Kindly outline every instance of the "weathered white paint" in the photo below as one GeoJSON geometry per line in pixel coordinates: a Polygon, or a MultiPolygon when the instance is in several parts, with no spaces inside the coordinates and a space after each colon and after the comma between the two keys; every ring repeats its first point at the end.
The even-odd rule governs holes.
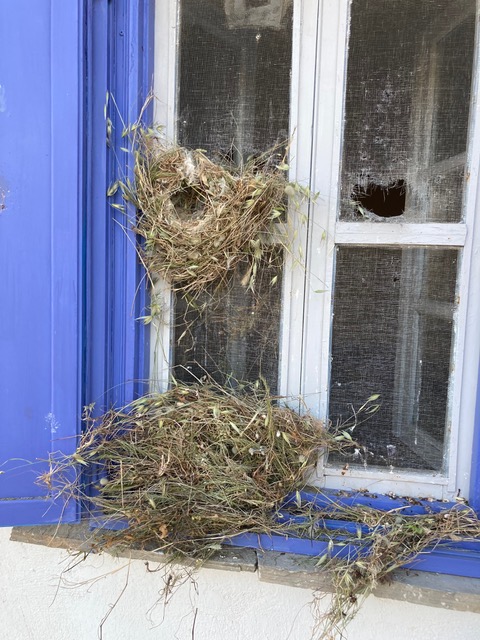
{"type": "MultiPolygon", "coordinates": [[[[255,574],[203,569],[179,589],[165,607],[160,594],[164,585],[164,572],[149,573],[143,562],[112,558],[106,555],[91,557],[69,570],[75,562],[66,551],[9,541],[10,529],[0,529],[1,570],[0,575],[0,637],[11,640],[93,640],[99,637],[99,626],[113,604],[120,598],[103,626],[103,640],[280,640],[309,640],[312,636],[311,591],[260,582],[255,574]]],[[[349,628],[348,639],[355,640],[476,640],[480,637],[480,614],[458,612],[370,597],[349,628]]]]}

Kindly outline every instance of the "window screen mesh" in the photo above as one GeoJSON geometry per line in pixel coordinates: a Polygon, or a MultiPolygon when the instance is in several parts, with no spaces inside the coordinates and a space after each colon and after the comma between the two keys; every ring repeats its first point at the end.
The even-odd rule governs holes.
{"type": "Polygon", "coordinates": [[[475,28],[475,0],[354,0],[352,4],[345,110],[346,114],[344,136],[341,219],[356,221],[366,220],[400,222],[459,222],[462,217],[462,200],[470,104],[475,28]]]}
{"type": "Polygon", "coordinates": [[[281,308],[282,265],[283,259],[282,250],[273,249],[257,274],[255,290],[247,289],[242,280],[250,268],[248,261],[242,262],[228,280],[221,285],[214,286],[197,301],[200,311],[193,309],[183,300],[178,300],[176,305],[177,325],[175,331],[176,359],[175,377],[186,382],[198,380],[207,372],[220,384],[236,386],[238,382],[253,382],[261,375],[268,383],[272,392],[276,394],[279,357],[279,331],[281,308]]]}
{"type": "MultiPolygon", "coordinates": [[[[288,139],[291,61],[292,1],[288,0],[201,0],[183,0],[180,4],[179,76],[178,85],[178,141],[184,146],[204,149],[213,160],[239,166],[250,156],[260,154],[288,139]]],[[[190,380],[208,373],[224,384],[229,381],[253,382],[262,375],[275,393],[277,389],[281,311],[282,251],[273,248],[258,270],[254,292],[248,288],[244,277],[249,265],[242,264],[227,282],[212,287],[199,302],[200,310],[188,309],[184,300],[177,300],[175,311],[174,372],[177,379],[190,380]]]]}
{"type": "Polygon", "coordinates": [[[182,0],[181,5],[181,16],[178,130],[180,144],[207,150],[211,156],[230,159],[239,164],[248,156],[261,153],[288,138],[291,58],[291,30],[292,22],[291,1],[271,0],[256,8],[250,0],[182,0]]]}
{"type": "Polygon", "coordinates": [[[458,250],[429,248],[341,247],[337,250],[331,376],[330,417],[335,424],[342,424],[351,420],[353,407],[357,409],[373,394],[380,394],[381,409],[369,418],[361,414],[352,434],[361,446],[350,460],[370,466],[390,466],[400,468],[442,470],[443,466],[448,422],[448,398],[458,257],[458,250]]]}

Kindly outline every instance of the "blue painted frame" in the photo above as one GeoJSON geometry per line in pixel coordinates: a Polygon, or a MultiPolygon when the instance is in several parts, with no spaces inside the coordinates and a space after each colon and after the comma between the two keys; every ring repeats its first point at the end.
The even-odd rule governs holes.
{"type": "Polygon", "coordinates": [[[128,224],[136,215],[130,205],[126,215],[111,207],[111,203],[123,204],[120,193],[107,200],[107,188],[119,178],[132,177],[131,157],[119,149],[126,144],[122,137],[123,121],[130,124],[136,120],[149,94],[153,76],[154,0],[118,0],[108,3],[103,0],[89,0],[86,4],[87,36],[87,139],[86,162],[87,203],[86,232],[87,241],[85,287],[87,292],[86,303],[86,341],[84,380],[84,404],[96,403],[98,413],[113,405],[122,406],[146,392],[148,375],[148,332],[137,318],[143,315],[148,299],[143,270],[136,256],[136,239],[128,224]],[[107,122],[104,114],[108,91],[109,97],[105,116],[111,120],[110,143],[107,147],[107,122]]]}
{"type": "MultiPolygon", "coordinates": [[[[122,406],[145,392],[148,373],[148,332],[136,318],[142,315],[148,300],[143,271],[136,257],[134,235],[126,226],[125,214],[111,208],[106,196],[107,187],[120,177],[131,176],[133,170],[128,164],[129,156],[120,151],[125,141],[121,136],[122,122],[131,123],[137,119],[151,87],[153,78],[154,0],[117,0],[109,4],[102,0],[88,0],[86,4],[88,65],[86,174],[87,178],[86,269],[85,283],[88,294],[86,300],[85,403],[97,402],[99,412],[112,405],[122,406]],[[110,99],[107,116],[112,120],[111,147],[106,146],[106,124],[103,113],[107,91],[114,97],[115,103],[110,99]]],[[[466,543],[438,547],[414,562],[411,566],[418,569],[480,578],[480,543],[466,543]]],[[[342,504],[367,504],[378,509],[387,510],[401,506],[412,513],[449,507],[447,503],[420,503],[416,505],[389,497],[326,491],[315,495],[303,493],[303,498],[322,507],[333,499],[342,504]]],[[[310,555],[324,555],[327,543],[281,536],[242,534],[232,539],[230,544],[310,555]]],[[[471,504],[480,510],[480,387],[478,387],[478,403],[473,460],[471,504]]],[[[349,547],[334,547],[334,553],[357,552],[353,544],[349,547]]],[[[339,526],[333,519],[326,524],[334,531],[339,526]]],[[[129,208],[128,214],[132,220],[136,213],[129,208]]],[[[119,193],[113,201],[123,204],[119,193]]],[[[105,526],[101,519],[95,526],[105,526]]],[[[116,522],[114,528],[126,526],[116,522]]]]}
{"type": "MultiPolygon", "coordinates": [[[[263,550],[286,552],[310,556],[326,556],[344,558],[368,555],[368,549],[361,540],[355,542],[358,524],[354,522],[346,523],[335,519],[336,506],[362,506],[387,511],[401,509],[404,515],[416,515],[443,511],[453,508],[463,508],[455,503],[435,501],[411,500],[367,493],[347,493],[343,491],[324,490],[320,493],[301,492],[301,501],[310,509],[331,512],[332,517],[321,521],[321,526],[330,531],[334,542],[333,547],[329,547],[328,541],[289,537],[281,535],[261,535],[250,533],[241,534],[230,539],[227,543],[236,546],[257,548],[263,550]],[[351,532],[353,542],[345,544],[345,531],[351,532]],[[336,530],[341,530],[341,534],[336,534],[336,530]]],[[[410,569],[456,575],[480,579],[480,541],[442,543],[432,548],[404,566],[410,569]]],[[[292,495],[285,502],[278,515],[279,523],[291,521],[302,522],[305,518],[289,513],[289,507],[293,507],[298,512],[297,495],[292,495]]],[[[362,530],[368,529],[362,525],[362,530]]]]}
{"type": "Polygon", "coordinates": [[[476,392],[477,404],[476,408],[475,425],[472,452],[471,474],[470,497],[470,504],[480,515],[480,367],[477,383],[476,392]]]}

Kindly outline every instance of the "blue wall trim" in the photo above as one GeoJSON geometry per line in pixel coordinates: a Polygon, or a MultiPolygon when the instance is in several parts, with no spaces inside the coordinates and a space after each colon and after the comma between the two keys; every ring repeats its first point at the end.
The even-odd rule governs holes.
{"type": "Polygon", "coordinates": [[[78,502],[73,499],[66,502],[62,499],[55,500],[49,497],[46,499],[23,499],[4,501],[0,501],[0,526],[19,526],[48,525],[62,523],[73,523],[78,522],[79,518],[78,502]]]}

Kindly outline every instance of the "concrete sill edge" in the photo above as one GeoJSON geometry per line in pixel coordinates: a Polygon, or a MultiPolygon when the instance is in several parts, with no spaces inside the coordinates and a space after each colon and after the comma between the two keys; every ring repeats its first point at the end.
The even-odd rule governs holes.
{"type": "MultiPolygon", "coordinates": [[[[332,591],[332,587],[328,572],[316,566],[316,558],[298,555],[234,547],[226,547],[219,551],[203,566],[211,569],[248,572],[255,573],[260,581],[314,590],[332,591]]],[[[398,570],[392,576],[390,583],[379,585],[374,592],[375,597],[397,600],[452,610],[480,613],[480,580],[455,576],[409,570],[398,570]]],[[[28,543],[76,551],[91,552],[95,542],[95,533],[89,530],[87,521],[79,524],[23,527],[13,527],[10,540],[15,542],[28,543]]],[[[108,552],[116,556],[142,560],[146,562],[162,562],[162,555],[157,551],[115,547],[108,552]]]]}

